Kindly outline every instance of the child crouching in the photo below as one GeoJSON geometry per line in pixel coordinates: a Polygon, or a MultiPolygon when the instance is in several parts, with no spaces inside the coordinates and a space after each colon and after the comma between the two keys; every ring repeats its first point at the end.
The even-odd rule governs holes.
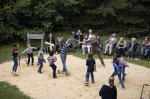
{"type": "Polygon", "coordinates": [[[57,61],[57,59],[54,55],[54,51],[51,50],[49,53],[49,55],[47,59],[49,62],[49,67],[50,65],[53,70],[53,78],[57,78],[56,71],[57,66],[53,63],[57,61]]]}

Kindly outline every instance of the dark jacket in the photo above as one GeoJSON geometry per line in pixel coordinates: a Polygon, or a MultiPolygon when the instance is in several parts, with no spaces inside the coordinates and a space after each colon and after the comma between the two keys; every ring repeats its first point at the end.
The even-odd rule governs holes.
{"type": "MultiPolygon", "coordinates": [[[[134,53],[135,51],[136,53],[137,47],[137,42],[135,42],[132,49],[134,53]]],[[[128,48],[129,50],[132,46],[132,42],[131,41],[128,48]]]]}
{"type": "Polygon", "coordinates": [[[80,33],[80,39],[78,39],[78,35],[79,36],[77,32],[74,37],[77,41],[78,40],[83,41],[83,35],[84,34],[80,33]]]}
{"type": "Polygon", "coordinates": [[[117,89],[115,85],[114,85],[112,89],[107,85],[103,85],[100,90],[99,92],[99,96],[101,96],[101,99],[117,99],[117,89]]]}
{"type": "MultiPolygon", "coordinates": [[[[51,44],[52,42],[55,46],[55,40],[53,36],[52,39],[52,41],[51,44]]],[[[48,37],[47,40],[47,42],[50,42],[50,37],[48,37]]]]}

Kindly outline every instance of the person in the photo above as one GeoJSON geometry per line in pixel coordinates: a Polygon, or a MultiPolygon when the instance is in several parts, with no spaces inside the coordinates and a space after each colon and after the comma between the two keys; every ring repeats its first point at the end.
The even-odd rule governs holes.
{"type": "Polygon", "coordinates": [[[133,53],[135,53],[137,49],[137,45],[136,38],[132,38],[128,48],[128,58],[132,58],[133,57],[133,53]]]}
{"type": "Polygon", "coordinates": [[[108,81],[110,82],[108,84],[104,84],[101,88],[99,92],[99,97],[100,95],[101,99],[117,99],[117,89],[115,85],[114,84],[114,77],[110,77],[108,81]]]}
{"type": "Polygon", "coordinates": [[[141,57],[147,57],[150,50],[150,44],[149,37],[145,37],[145,39],[142,44],[141,57]]]}
{"type": "Polygon", "coordinates": [[[88,53],[90,53],[91,47],[90,43],[86,43],[86,42],[88,39],[86,35],[85,38],[83,40],[84,44],[82,44],[82,54],[85,54],[85,48],[89,49],[88,50],[88,53]]]}
{"type": "MultiPolygon", "coordinates": [[[[96,35],[92,35],[91,39],[87,40],[86,43],[90,43],[91,45],[91,54],[94,54],[92,55],[97,54],[97,56],[98,56],[100,60],[102,65],[105,67],[105,65],[104,61],[102,57],[101,50],[98,42],[95,36],[96,35]]],[[[84,44],[84,42],[79,42],[81,41],[77,42],[80,43],[84,44]]]]}
{"type": "Polygon", "coordinates": [[[88,86],[89,82],[89,75],[91,74],[92,83],[96,82],[94,80],[94,76],[93,72],[95,71],[96,73],[96,63],[94,58],[93,60],[93,55],[92,54],[88,54],[88,59],[86,61],[87,70],[85,78],[86,78],[86,81],[85,86],[88,86]]]}
{"type": "Polygon", "coordinates": [[[48,53],[50,49],[51,51],[52,49],[53,48],[55,44],[55,40],[52,34],[53,33],[50,33],[47,39],[47,43],[46,41],[45,44],[48,45],[47,50],[48,53]]]}
{"type": "Polygon", "coordinates": [[[50,65],[53,71],[53,78],[57,78],[56,71],[57,66],[53,63],[57,61],[57,59],[54,55],[54,51],[52,50],[50,50],[49,55],[47,59],[49,62],[49,67],[50,65]]]}
{"type": "Polygon", "coordinates": [[[109,47],[109,54],[112,54],[113,46],[114,48],[117,41],[116,34],[113,34],[112,37],[111,37],[106,41],[104,42],[107,43],[105,49],[104,53],[106,53],[108,50],[109,47]]]}
{"type": "Polygon", "coordinates": [[[17,57],[19,56],[18,47],[19,49],[19,44],[18,43],[14,43],[13,45],[13,49],[14,48],[12,53],[12,57],[14,64],[12,70],[12,74],[15,74],[13,75],[17,76],[20,75],[16,73],[18,65],[18,62],[17,57]]]}
{"type": "Polygon", "coordinates": [[[63,38],[61,33],[59,33],[58,37],[56,39],[56,53],[57,55],[58,51],[59,46],[61,48],[63,46],[64,42],[64,38],[63,38]]]}
{"type": "MultiPolygon", "coordinates": [[[[76,42],[81,41],[83,41],[83,33],[82,35],[81,30],[77,30],[79,31],[74,35],[74,40],[75,38],[76,42]]],[[[82,46],[82,44],[80,44],[80,49],[82,46]]]]}
{"type": "Polygon", "coordinates": [[[117,58],[118,61],[120,66],[121,66],[122,69],[121,72],[122,75],[121,76],[122,81],[124,82],[125,80],[125,74],[126,76],[125,69],[125,68],[130,66],[128,64],[121,55],[119,51],[117,49],[114,53],[117,58]]]}
{"type": "Polygon", "coordinates": [[[23,53],[27,52],[28,59],[27,64],[27,66],[29,66],[30,60],[31,57],[32,61],[32,67],[34,64],[34,58],[32,50],[36,47],[31,47],[31,45],[29,44],[25,45],[27,46],[27,49],[26,50],[21,53],[23,53]]]}
{"type": "Polygon", "coordinates": [[[42,71],[41,71],[43,67],[43,62],[46,63],[45,59],[44,58],[43,48],[41,47],[39,52],[38,55],[38,59],[37,66],[40,65],[38,69],[38,73],[42,73],[42,71]]]}
{"type": "Polygon", "coordinates": [[[90,29],[89,28],[89,33],[87,35],[89,41],[92,37],[92,35],[94,35],[93,31],[90,29]]]}
{"type": "Polygon", "coordinates": [[[66,65],[66,60],[68,48],[72,48],[73,46],[69,41],[72,39],[68,39],[61,49],[60,55],[63,66],[63,70],[60,72],[64,72],[67,73],[68,71],[66,65]]]}
{"type": "Polygon", "coordinates": [[[98,42],[101,49],[102,49],[103,45],[103,41],[100,37],[99,34],[96,38],[98,42]]]}
{"type": "Polygon", "coordinates": [[[123,91],[125,88],[124,84],[121,78],[121,69],[122,69],[120,65],[119,64],[119,60],[118,60],[116,55],[114,55],[113,60],[112,64],[113,62],[114,71],[110,77],[114,77],[114,76],[118,75],[118,78],[122,87],[123,91]]]}
{"type": "Polygon", "coordinates": [[[117,47],[116,45],[116,50],[118,50],[121,54],[122,52],[124,56],[125,54],[125,52],[127,47],[127,43],[122,36],[118,42],[117,47]]]}

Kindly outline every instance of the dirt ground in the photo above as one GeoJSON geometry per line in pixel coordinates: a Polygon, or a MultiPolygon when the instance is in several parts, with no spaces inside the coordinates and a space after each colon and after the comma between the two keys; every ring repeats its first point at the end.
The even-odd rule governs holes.
{"type": "MultiPolygon", "coordinates": [[[[1,64],[0,65],[0,81],[6,81],[14,85],[17,85],[20,90],[24,92],[27,95],[35,99],[100,99],[99,92],[100,89],[103,84],[107,84],[109,76],[111,75],[113,71],[113,67],[111,61],[113,60],[109,59],[104,59],[106,66],[107,67],[102,67],[99,60],[97,58],[96,60],[97,68],[97,72],[94,72],[95,80],[95,84],[91,83],[91,78],[89,83],[89,87],[84,86],[85,82],[85,76],[86,72],[85,59],[81,59],[71,55],[67,55],[67,68],[70,73],[71,73],[68,77],[64,74],[57,74],[58,78],[57,79],[53,79],[52,74],[52,70],[50,66],[49,68],[48,62],[44,64],[44,68],[42,69],[43,73],[39,74],[37,71],[38,67],[36,66],[37,61],[37,57],[35,57],[35,65],[27,67],[25,60],[26,59],[21,59],[21,64],[17,71],[19,75],[18,77],[13,76],[11,72],[13,63],[13,61],[8,62],[1,64]]],[[[121,86],[119,83],[117,75],[115,78],[115,84],[117,88],[118,95],[118,99],[140,99],[141,93],[142,88],[143,84],[150,84],[150,69],[140,66],[129,63],[130,67],[125,69],[127,74],[125,84],[126,90],[122,90],[121,86]]],[[[143,98],[146,99],[150,99],[150,87],[146,86],[144,87],[143,98]]],[[[57,64],[57,70],[62,70],[62,64],[59,55],[56,55],[57,59],[56,66],[57,64]]],[[[47,59],[48,55],[44,55],[45,59],[47,59]]]]}

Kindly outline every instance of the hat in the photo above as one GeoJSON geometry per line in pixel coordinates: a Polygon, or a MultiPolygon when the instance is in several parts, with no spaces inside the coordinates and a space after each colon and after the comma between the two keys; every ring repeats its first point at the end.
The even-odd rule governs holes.
{"type": "Polygon", "coordinates": [[[109,83],[112,84],[114,84],[114,77],[110,77],[109,79],[109,83]]]}

